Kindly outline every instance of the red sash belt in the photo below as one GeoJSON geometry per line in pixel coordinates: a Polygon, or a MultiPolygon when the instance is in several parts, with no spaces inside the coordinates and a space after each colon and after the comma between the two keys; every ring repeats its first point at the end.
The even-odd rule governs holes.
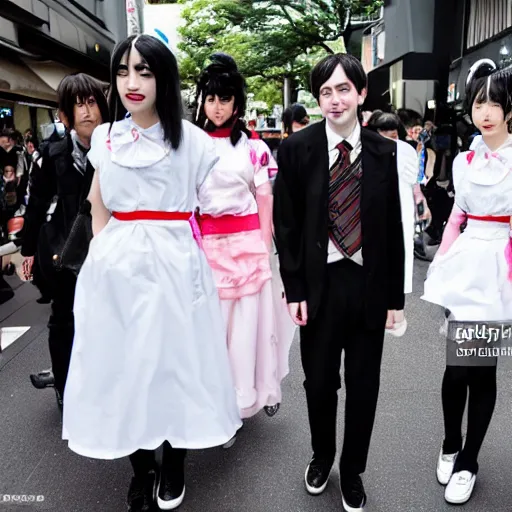
{"type": "Polygon", "coordinates": [[[467,218],[469,219],[481,221],[493,222],[504,223],[508,224],[511,220],[511,216],[501,216],[485,215],[481,216],[477,215],[467,214],[467,218]]]}
{"type": "Polygon", "coordinates": [[[190,221],[196,235],[199,235],[196,228],[200,228],[201,235],[210,235],[229,234],[260,229],[260,223],[258,213],[243,216],[225,215],[218,217],[213,217],[209,215],[201,215],[198,220],[198,227],[193,216],[191,212],[176,212],[154,211],[139,210],[131,212],[112,212],[112,216],[116,219],[120,221],[156,220],[157,221],[190,221]]]}
{"type": "Polygon", "coordinates": [[[202,235],[214,235],[229,234],[260,229],[259,217],[257,213],[243,216],[225,215],[218,217],[213,217],[209,215],[200,215],[200,224],[202,235]]]}
{"type": "Polygon", "coordinates": [[[192,212],[175,212],[155,211],[151,211],[139,210],[141,211],[125,212],[112,212],[112,216],[118,220],[123,221],[151,220],[172,221],[189,221],[192,215],[192,212]]]}

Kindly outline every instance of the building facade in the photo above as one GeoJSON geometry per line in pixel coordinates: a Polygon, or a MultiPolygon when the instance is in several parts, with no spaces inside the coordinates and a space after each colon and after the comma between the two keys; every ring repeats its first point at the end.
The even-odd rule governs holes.
{"type": "Polygon", "coordinates": [[[118,40],[127,35],[126,0],[1,0],[0,5],[0,127],[13,127],[22,132],[30,128],[41,136],[42,127],[55,120],[56,92],[58,84],[65,75],[78,71],[87,73],[107,83],[109,79],[109,66],[111,51],[118,40]]]}
{"type": "Polygon", "coordinates": [[[369,75],[369,88],[368,109],[410,108],[417,111],[426,118],[442,122],[452,109],[460,107],[464,98],[464,90],[467,73],[472,64],[481,58],[490,58],[501,65],[512,62],[512,0],[386,0],[381,19],[366,30],[363,40],[363,62],[369,75]]]}

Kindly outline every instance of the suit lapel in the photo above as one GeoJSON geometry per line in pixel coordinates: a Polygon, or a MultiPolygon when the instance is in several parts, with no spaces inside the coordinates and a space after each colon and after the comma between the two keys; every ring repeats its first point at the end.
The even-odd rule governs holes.
{"type": "Polygon", "coordinates": [[[363,128],[361,137],[362,147],[363,173],[363,180],[362,215],[364,215],[372,203],[372,199],[375,193],[382,191],[382,183],[387,181],[385,172],[385,168],[387,160],[387,152],[382,151],[377,141],[372,138],[373,133],[369,133],[363,128]]]}
{"type": "Polygon", "coordinates": [[[308,154],[308,163],[306,172],[312,173],[308,181],[310,185],[310,190],[313,194],[322,196],[323,198],[327,198],[329,181],[329,157],[327,143],[327,138],[325,126],[325,120],[310,126],[311,134],[307,148],[308,154]]]}

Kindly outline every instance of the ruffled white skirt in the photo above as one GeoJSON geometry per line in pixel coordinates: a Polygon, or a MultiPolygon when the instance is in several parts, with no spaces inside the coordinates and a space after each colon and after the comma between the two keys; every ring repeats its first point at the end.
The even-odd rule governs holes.
{"type": "Polygon", "coordinates": [[[442,306],[450,310],[455,320],[460,321],[506,321],[512,319],[512,282],[508,280],[508,266],[505,256],[505,251],[509,237],[509,225],[473,220],[469,219],[466,230],[456,240],[444,255],[437,255],[429,269],[425,283],[423,299],[442,306]]]}
{"type": "Polygon", "coordinates": [[[77,453],[91,458],[112,459],[128,455],[139,449],[155,449],[166,440],[175,448],[198,449],[222,445],[232,438],[241,424],[227,352],[225,329],[215,284],[204,254],[193,239],[188,222],[120,222],[112,218],[106,228],[92,241],[89,253],[78,278],[75,302],[75,337],[64,401],[63,438],[69,440],[69,447],[77,453]]]}

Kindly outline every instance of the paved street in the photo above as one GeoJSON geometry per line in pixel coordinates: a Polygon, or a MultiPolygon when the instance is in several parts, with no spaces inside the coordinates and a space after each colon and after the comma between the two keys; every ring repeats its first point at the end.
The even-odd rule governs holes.
{"type": "MultiPolygon", "coordinates": [[[[126,509],[124,503],[131,472],[128,460],[104,461],[88,460],[72,453],[60,438],[61,428],[60,417],[52,390],[37,391],[30,385],[29,373],[49,366],[45,326],[49,307],[36,304],[37,293],[30,284],[18,287],[15,299],[0,307],[0,327],[30,326],[29,330],[6,349],[0,357],[0,494],[44,496],[44,501],[27,505],[30,510],[48,510],[54,512],[120,512],[126,509]]],[[[402,339],[388,338],[386,342],[379,407],[367,471],[364,479],[369,498],[368,512],[441,512],[454,509],[444,502],[443,489],[435,480],[435,465],[443,434],[440,389],[444,365],[444,342],[438,332],[442,316],[440,309],[419,300],[426,264],[416,261],[415,294],[409,296],[406,309],[410,329],[402,339]]],[[[187,460],[187,497],[180,510],[187,512],[326,512],[341,510],[337,471],[332,474],[330,486],[324,494],[313,499],[304,491],[303,474],[310,455],[307,418],[298,345],[294,343],[291,358],[292,373],[284,383],[284,404],[276,417],[268,418],[262,414],[248,421],[234,447],[229,450],[215,449],[190,454],[187,460]]],[[[481,468],[473,498],[462,510],[469,512],[510,512],[512,501],[511,389],[512,375],[510,362],[501,360],[499,372],[499,394],[495,414],[479,460],[481,468]]],[[[0,510],[18,510],[23,505],[7,505],[0,501],[0,510]]],[[[339,416],[339,428],[343,429],[343,415],[339,416]]],[[[339,405],[343,411],[343,391],[339,405]]]]}

